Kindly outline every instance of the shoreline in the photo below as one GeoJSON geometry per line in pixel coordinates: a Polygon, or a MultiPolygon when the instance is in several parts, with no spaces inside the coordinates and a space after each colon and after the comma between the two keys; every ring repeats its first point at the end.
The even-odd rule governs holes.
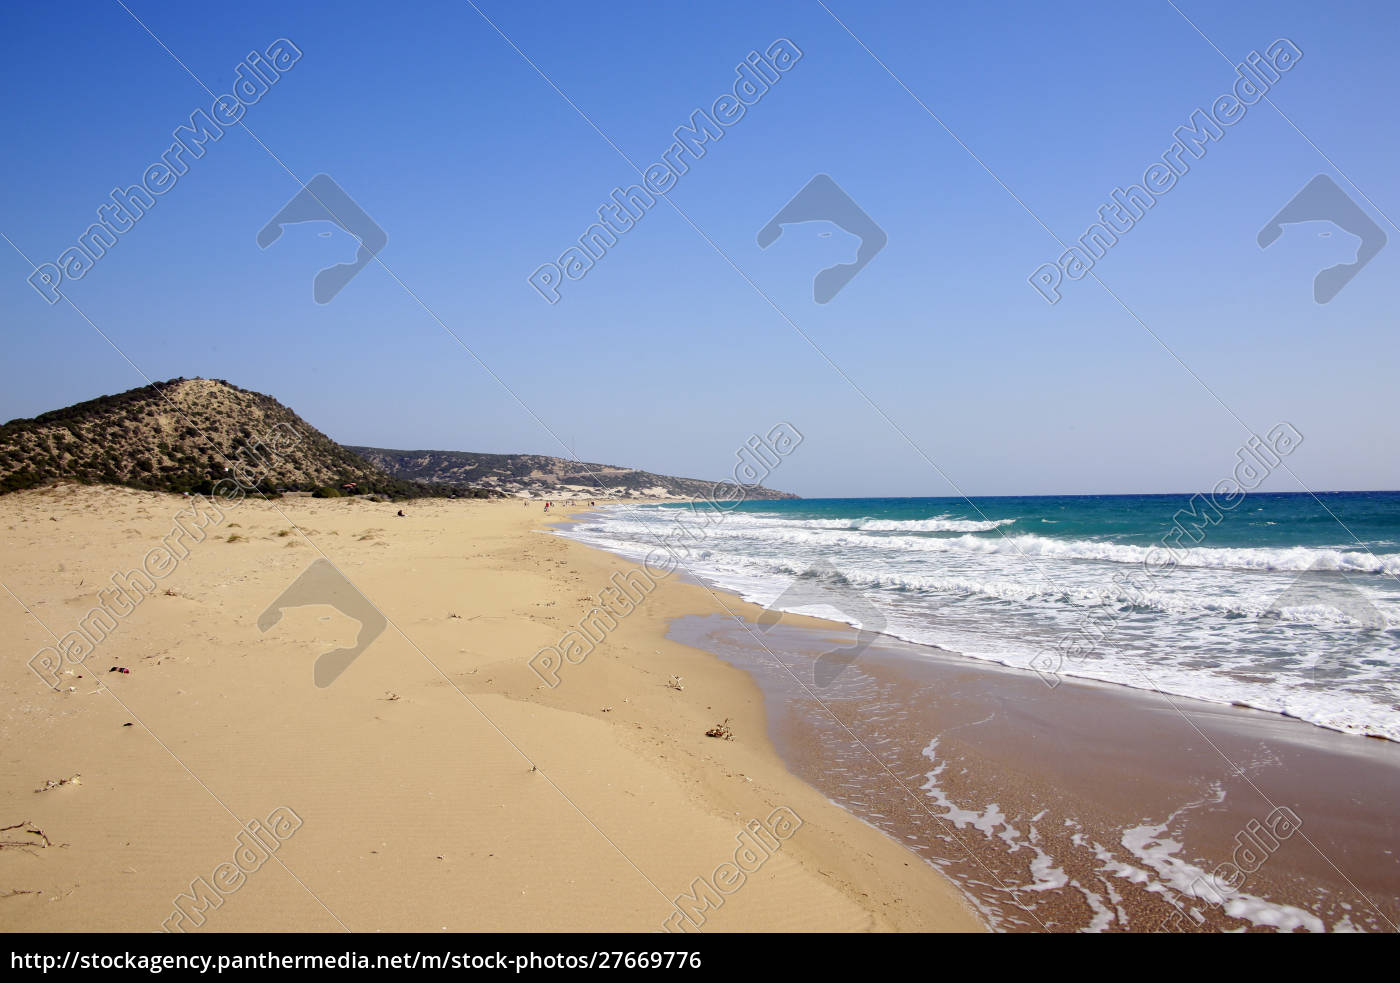
{"type": "MultiPolygon", "coordinates": [[[[1257,699],[1249,694],[1228,693],[1220,695],[1196,686],[1182,686],[1174,679],[1160,685],[1160,678],[1152,680],[1141,666],[1135,672],[1151,686],[1117,676],[1096,675],[1066,663],[1076,659],[1061,659],[1045,647],[1034,657],[984,653],[968,656],[942,641],[881,627],[861,629],[863,636],[875,636],[888,642],[953,652],[978,664],[1000,666],[1019,671],[1032,671],[1053,687],[1064,681],[1117,687],[1132,693],[1154,692],[1165,693],[1174,698],[1263,713],[1299,722],[1332,733],[1375,740],[1400,747],[1400,732],[1395,731],[1393,721],[1371,719],[1360,722],[1347,719],[1321,717],[1272,698],[1257,699]]],[[[687,570],[680,575],[687,583],[698,583],[710,590],[735,599],[735,603],[760,604],[750,598],[751,587],[728,586],[687,570]]],[[[636,508],[645,504],[689,504],[690,500],[676,499],[644,504],[633,501],[611,502],[636,508]]],[[[816,621],[851,629],[856,622],[816,617],[816,621]]],[[[1062,644],[1068,635],[1056,635],[1042,641],[1043,645],[1062,644]]],[[[586,544],[607,551],[609,547],[582,540],[586,544]]],[[[1139,495],[1144,498],[1171,497],[1163,495],[1139,495]]],[[[631,552],[619,552],[630,559],[631,552]]],[[[639,551],[634,562],[641,563],[639,551]]]]}
{"type": "MultiPolygon", "coordinates": [[[[793,772],[954,879],[991,925],[1001,930],[1257,931],[1274,929],[1393,931],[1400,920],[1400,864],[1392,848],[1400,833],[1400,756],[1394,743],[1327,728],[1285,714],[1145,690],[1107,681],[1067,677],[1053,691],[1029,671],[806,616],[783,615],[776,625],[738,627],[726,614],[677,618],[668,635],[742,668],[764,691],[771,739],[793,772]],[[816,674],[813,658],[858,644],[871,643],[831,681],[816,674]]],[[[704,585],[728,609],[755,623],[759,609],[723,589],[704,585]]]]}
{"type": "Polygon", "coordinates": [[[396,504],[292,498],[242,504],[200,542],[55,690],[44,687],[24,663],[50,640],[36,618],[59,634],[81,620],[113,573],[137,566],[186,503],[181,497],[121,488],[59,486],[0,498],[8,588],[3,627],[13,641],[0,678],[11,708],[0,727],[6,747],[0,826],[27,821],[53,845],[0,850],[0,926],[9,931],[152,931],[194,905],[177,899],[204,878],[219,888],[215,903],[172,924],[191,931],[500,930],[658,931],[675,914],[674,899],[716,884],[722,891],[694,912],[701,931],[980,931],[984,927],[960,891],[939,872],[790,773],[769,740],[760,691],[742,671],[664,636],[672,619],[707,609],[702,587],[677,582],[651,594],[560,687],[548,689],[526,662],[587,610],[589,598],[629,565],[624,559],[547,533],[538,502],[420,501],[396,504]],[[288,607],[277,624],[260,631],[260,615],[322,551],[387,617],[388,626],[330,687],[312,685],[315,656],[356,640],[357,623],[327,607],[288,607]],[[300,823],[234,891],[216,881],[248,821],[289,808],[300,823]],[[802,820],[785,838],[769,834],[781,809],[802,820]],[[734,740],[708,738],[704,732],[727,718],[734,740]]]}

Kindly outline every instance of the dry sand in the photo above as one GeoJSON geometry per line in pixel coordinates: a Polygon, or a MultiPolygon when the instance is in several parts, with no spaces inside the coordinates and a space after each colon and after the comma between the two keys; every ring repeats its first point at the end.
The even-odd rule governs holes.
{"type": "Polygon", "coordinates": [[[266,862],[205,915],[201,931],[659,930],[676,897],[734,857],[743,826],[785,806],[803,825],[704,920],[703,931],[977,930],[981,926],[958,891],[939,872],[791,775],[767,741],[761,695],[746,675],[706,653],[663,638],[672,617],[718,610],[708,590],[669,579],[552,690],[526,664],[583,616],[623,560],[547,534],[540,503],[425,501],[401,505],[294,497],[233,508],[54,691],[25,665],[36,651],[79,624],[114,574],[136,568],[186,504],[180,497],[122,489],[66,486],[0,497],[3,567],[0,753],[0,825],[17,827],[0,834],[0,927],[8,931],[154,931],[170,917],[174,898],[237,857],[239,825],[286,807],[302,821],[266,862]],[[311,667],[320,653],[355,642],[357,624],[326,606],[291,607],[271,630],[259,632],[258,615],[322,553],[385,613],[391,624],[330,687],[315,687],[311,667]],[[728,717],[734,740],[707,739],[704,731],[728,717]]]}

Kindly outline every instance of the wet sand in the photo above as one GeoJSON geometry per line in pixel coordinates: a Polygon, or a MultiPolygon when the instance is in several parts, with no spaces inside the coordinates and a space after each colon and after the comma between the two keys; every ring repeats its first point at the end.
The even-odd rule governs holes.
{"type": "Polygon", "coordinates": [[[823,686],[814,671],[817,656],[856,644],[857,633],[842,626],[742,628],[732,619],[711,616],[678,619],[670,637],[718,654],[751,674],[763,691],[771,736],[794,773],[948,874],[967,892],[992,927],[1006,931],[1396,930],[1400,908],[1400,745],[1322,730],[1278,715],[1068,679],[1052,691],[1037,675],[881,637],[823,686]]]}

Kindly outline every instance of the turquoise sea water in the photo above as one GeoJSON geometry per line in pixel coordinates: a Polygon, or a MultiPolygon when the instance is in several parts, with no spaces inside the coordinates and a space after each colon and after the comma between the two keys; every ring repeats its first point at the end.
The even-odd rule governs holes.
{"type": "Polygon", "coordinates": [[[612,506],[566,531],[569,536],[637,559],[669,539],[686,573],[758,603],[841,620],[903,639],[1040,672],[1047,681],[1076,676],[1287,713],[1333,729],[1400,738],[1400,492],[1249,494],[1216,507],[1188,495],[793,500],[709,506],[612,506]]]}

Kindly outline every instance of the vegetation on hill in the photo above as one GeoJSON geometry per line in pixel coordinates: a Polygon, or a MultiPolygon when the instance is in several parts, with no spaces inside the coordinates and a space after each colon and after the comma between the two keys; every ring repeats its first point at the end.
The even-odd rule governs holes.
{"type": "Polygon", "coordinates": [[[533,454],[493,454],[470,452],[423,450],[407,451],[351,445],[347,448],[392,475],[407,480],[469,484],[514,495],[522,494],[591,497],[755,499],[791,499],[799,496],[762,487],[669,476],[634,469],[533,454]]]}
{"type": "Polygon", "coordinates": [[[272,397],[246,390],[225,381],[181,378],[101,397],[0,426],[0,494],[61,480],[122,485],[169,492],[208,492],[218,480],[231,476],[265,494],[325,489],[341,494],[375,494],[396,498],[454,495],[488,497],[496,493],[463,485],[435,485],[392,476],[333,441],[272,397]]]}
{"type": "Polygon", "coordinates": [[[286,492],[309,492],[324,498],[370,494],[392,498],[501,496],[772,499],[797,497],[767,488],[660,475],[639,470],[545,456],[441,451],[407,451],[341,446],[275,399],[220,380],[180,378],[100,397],[0,426],[0,494],[63,480],[121,485],[158,491],[208,493],[219,480],[233,476],[246,488],[271,496],[286,492]]]}

